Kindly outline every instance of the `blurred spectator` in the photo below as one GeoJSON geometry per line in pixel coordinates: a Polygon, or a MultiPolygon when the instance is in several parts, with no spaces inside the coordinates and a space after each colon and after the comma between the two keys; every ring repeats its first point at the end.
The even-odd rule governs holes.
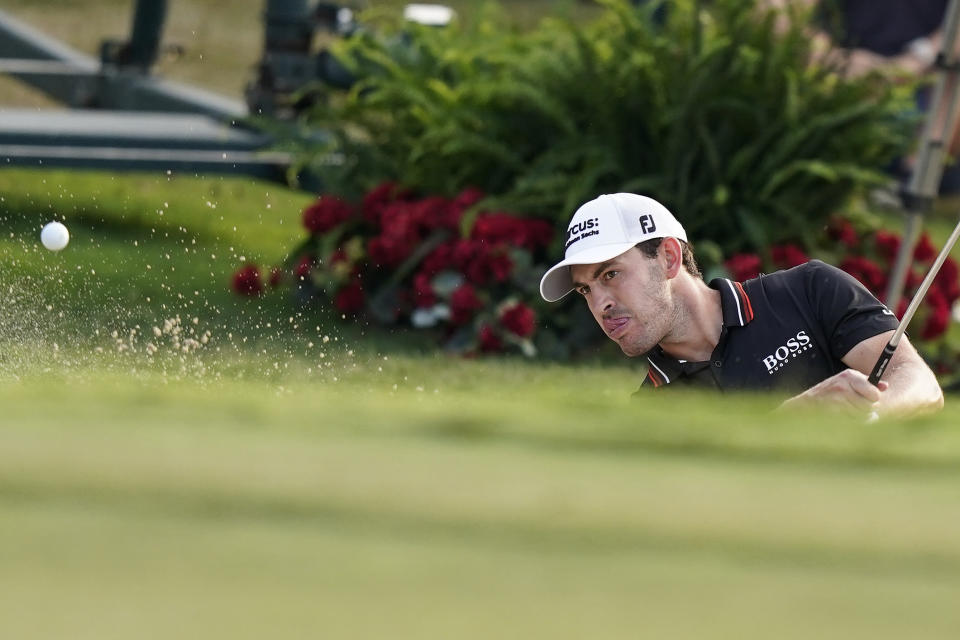
{"type": "Polygon", "coordinates": [[[861,73],[884,67],[895,67],[918,73],[924,73],[932,68],[940,45],[942,25],[949,0],[756,0],[758,5],[782,8],[789,6],[812,9],[814,21],[819,30],[814,34],[815,45],[822,50],[834,47],[840,47],[851,63],[850,73],[861,73]]]}
{"type": "Polygon", "coordinates": [[[859,75],[875,69],[893,68],[919,75],[932,71],[942,40],[942,28],[948,0],[802,0],[808,4],[816,4],[815,21],[832,42],[846,51],[848,58],[848,73],[859,75]]]}
{"type": "MultiPolygon", "coordinates": [[[[942,44],[944,20],[949,0],[757,0],[758,4],[779,7],[789,5],[811,9],[817,30],[813,34],[814,50],[825,56],[840,55],[847,74],[857,77],[872,71],[887,72],[892,79],[929,75],[936,70],[935,63],[942,44]]],[[[941,183],[940,193],[960,193],[960,166],[946,165],[941,183]]],[[[931,87],[929,82],[918,91],[916,99],[918,109],[924,113],[929,106],[931,87]]],[[[905,158],[891,169],[904,181],[910,173],[911,159],[905,158]]],[[[947,150],[954,158],[960,148],[960,139],[955,135],[947,150]]]]}

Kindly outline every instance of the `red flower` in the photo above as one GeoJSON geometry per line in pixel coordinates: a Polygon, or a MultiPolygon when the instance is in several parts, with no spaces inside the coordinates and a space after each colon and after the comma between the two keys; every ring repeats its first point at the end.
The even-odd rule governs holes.
{"type": "Polygon", "coordinates": [[[352,281],[338,291],[334,299],[334,306],[341,312],[347,314],[355,314],[362,310],[364,305],[364,296],[361,285],[358,281],[352,281]]]}
{"type": "Polygon", "coordinates": [[[512,272],[514,265],[508,254],[504,251],[500,251],[488,256],[487,261],[487,267],[494,282],[503,282],[507,280],[512,272]]]}
{"type": "Polygon", "coordinates": [[[448,242],[440,245],[429,254],[423,261],[421,267],[421,272],[431,275],[435,275],[442,271],[456,268],[454,256],[456,242],[448,242]]]}
{"type": "Polygon", "coordinates": [[[858,280],[869,290],[876,295],[881,295],[887,284],[887,279],[886,275],[878,265],[866,257],[860,256],[852,256],[843,260],[839,266],[839,268],[853,276],[858,280]]]}
{"type": "Polygon", "coordinates": [[[848,248],[854,248],[858,246],[859,242],[857,232],[850,222],[841,218],[835,218],[831,223],[828,229],[828,233],[831,238],[840,242],[848,248]]]}
{"type": "Polygon", "coordinates": [[[354,214],[354,208],[348,203],[336,196],[323,196],[303,210],[302,221],[305,228],[312,233],[325,233],[351,218],[354,214]]]}
{"type": "Polygon", "coordinates": [[[256,296],[262,294],[264,289],[260,272],[256,265],[251,263],[246,265],[234,273],[232,280],[232,287],[235,292],[242,295],[251,296],[256,296]]]}
{"type": "Polygon", "coordinates": [[[533,249],[539,246],[545,248],[549,246],[553,238],[554,232],[554,227],[547,221],[535,219],[529,219],[525,221],[525,239],[527,248],[533,249]]]}
{"type": "Polygon", "coordinates": [[[937,338],[945,333],[949,325],[951,316],[950,312],[951,308],[951,303],[940,288],[931,287],[928,292],[925,301],[930,310],[921,332],[921,338],[926,340],[937,338]]]}
{"type": "Polygon", "coordinates": [[[809,257],[796,245],[790,244],[786,245],[775,246],[771,248],[771,256],[774,264],[781,269],[785,269],[800,265],[809,261],[809,257]]]}
{"type": "Polygon", "coordinates": [[[940,307],[949,307],[949,303],[941,290],[937,288],[930,288],[924,300],[927,306],[934,309],[940,307]]]}
{"type": "Polygon", "coordinates": [[[395,237],[383,235],[370,239],[367,249],[371,262],[378,267],[395,267],[402,263],[410,254],[416,244],[402,237],[395,237]]]}
{"type": "Polygon", "coordinates": [[[485,324],[480,328],[478,336],[479,347],[481,352],[497,352],[503,350],[503,342],[493,329],[488,325],[485,324]]]}
{"type": "Polygon", "coordinates": [[[437,300],[431,281],[431,276],[424,272],[420,272],[413,277],[413,290],[415,306],[419,308],[434,306],[437,300]]]}
{"type": "Polygon", "coordinates": [[[932,261],[937,254],[937,250],[932,243],[927,233],[923,233],[919,239],[915,247],[913,256],[915,260],[922,262],[927,262],[932,261]]]}
{"type": "Polygon", "coordinates": [[[413,204],[403,201],[397,201],[384,205],[380,221],[380,226],[384,235],[418,237],[420,232],[420,227],[417,216],[418,212],[413,204]]]}
{"type": "Polygon", "coordinates": [[[375,224],[379,224],[383,213],[387,205],[396,201],[405,199],[409,196],[409,192],[405,191],[395,182],[389,181],[382,183],[373,189],[363,198],[362,207],[362,211],[364,219],[375,224]]]}
{"type": "Polygon", "coordinates": [[[520,302],[506,309],[502,313],[500,317],[501,324],[508,330],[522,338],[526,338],[533,334],[535,327],[535,314],[533,310],[520,302]]]}
{"type": "Polygon", "coordinates": [[[478,242],[470,240],[461,239],[453,242],[450,256],[452,264],[456,269],[463,270],[481,253],[483,249],[478,242]]]}
{"type": "Polygon", "coordinates": [[[513,263],[509,256],[503,250],[493,251],[485,251],[480,249],[463,269],[464,274],[468,281],[480,286],[485,285],[491,281],[496,282],[505,282],[509,277],[513,268],[513,263]]]}
{"type": "Polygon", "coordinates": [[[293,273],[296,279],[302,280],[309,276],[311,270],[314,265],[314,258],[309,255],[303,255],[293,269],[293,273]]]}
{"type": "Polygon", "coordinates": [[[760,257],[755,254],[750,254],[740,253],[732,256],[724,262],[725,267],[731,274],[734,280],[739,281],[743,281],[751,279],[759,275],[762,267],[762,262],[760,257]]]}
{"type": "Polygon", "coordinates": [[[450,301],[451,311],[451,320],[454,325],[462,325],[469,321],[475,312],[483,307],[483,303],[479,298],[474,288],[469,284],[463,284],[455,290],[451,295],[450,301]]]}
{"type": "MultiPolygon", "coordinates": [[[[937,302],[937,298],[927,299],[931,303],[931,312],[928,316],[921,331],[921,339],[928,340],[936,338],[946,332],[950,319],[950,307],[941,296],[937,302]]],[[[934,289],[929,292],[934,294],[934,289]]]]}
{"type": "Polygon", "coordinates": [[[434,252],[425,266],[432,269],[439,265],[441,258],[450,261],[446,268],[453,268],[462,272],[470,283],[480,286],[486,285],[490,282],[502,282],[508,279],[513,269],[513,263],[503,246],[490,247],[475,239],[467,240],[460,239],[451,243],[449,249],[445,249],[443,253],[434,252]]]}
{"type": "Polygon", "coordinates": [[[901,238],[897,234],[883,230],[878,230],[874,237],[876,246],[879,254],[889,262],[893,262],[901,246],[901,238]]]}
{"type": "Polygon", "coordinates": [[[940,271],[935,275],[933,286],[938,287],[946,299],[948,304],[953,304],[960,296],[960,273],[957,262],[951,257],[947,257],[942,264],[940,271]]]}
{"type": "Polygon", "coordinates": [[[519,219],[504,213],[490,213],[477,217],[472,230],[471,238],[487,244],[497,245],[507,243],[520,247],[523,240],[522,224],[519,219]]]}
{"type": "Polygon", "coordinates": [[[418,226],[421,234],[425,235],[436,229],[449,229],[454,231],[458,230],[462,211],[453,207],[450,201],[440,197],[431,197],[409,204],[409,216],[418,226]]]}
{"type": "Polygon", "coordinates": [[[505,213],[492,213],[479,216],[476,220],[470,237],[488,245],[504,245],[520,247],[530,250],[547,246],[552,238],[553,230],[552,226],[545,221],[532,219],[520,219],[505,213]]]}
{"type": "Polygon", "coordinates": [[[485,195],[481,190],[472,187],[468,187],[455,196],[451,203],[453,209],[461,214],[467,209],[471,207],[482,199],[485,195]]]}
{"type": "Polygon", "coordinates": [[[368,247],[368,254],[375,265],[389,267],[397,266],[407,258],[421,240],[418,230],[416,221],[411,214],[411,211],[406,203],[394,203],[386,206],[382,220],[382,234],[370,240],[368,247]]]}
{"type": "Polygon", "coordinates": [[[279,267],[273,267],[271,270],[270,275],[268,279],[269,286],[272,288],[279,286],[283,279],[284,271],[279,267]]]}

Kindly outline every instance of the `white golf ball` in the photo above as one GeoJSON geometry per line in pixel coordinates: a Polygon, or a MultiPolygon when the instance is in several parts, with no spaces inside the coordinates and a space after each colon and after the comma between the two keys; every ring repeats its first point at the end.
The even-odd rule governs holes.
{"type": "Polygon", "coordinates": [[[69,231],[61,222],[51,222],[44,226],[41,232],[41,241],[45,248],[51,251],[59,251],[65,248],[69,241],[69,231]]]}

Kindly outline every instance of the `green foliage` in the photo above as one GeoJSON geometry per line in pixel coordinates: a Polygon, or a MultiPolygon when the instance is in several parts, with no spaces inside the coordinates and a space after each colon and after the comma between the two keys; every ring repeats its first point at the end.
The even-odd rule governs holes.
{"type": "Polygon", "coordinates": [[[912,129],[909,85],[894,86],[878,76],[850,80],[837,65],[808,64],[812,54],[803,14],[792,10],[791,26],[784,31],[773,26],[780,14],[737,0],[718,0],[704,7],[692,0],[673,1],[666,24],[654,20],[655,3],[638,8],[623,0],[599,0],[604,9],[596,20],[585,24],[550,18],[526,33],[506,28],[492,8],[472,23],[436,29],[407,25],[387,37],[366,33],[341,44],[338,54],[360,80],[350,93],[310,114],[313,122],[330,128],[348,162],[337,170],[323,169],[333,189],[356,194],[382,178],[396,178],[425,193],[450,194],[470,184],[498,197],[505,208],[554,217],[563,225],[575,207],[602,192],[631,191],[654,195],[677,213],[694,241],[711,239],[727,254],[799,237],[812,246],[827,217],[863,188],[882,181],[881,169],[907,146],[912,129]]]}

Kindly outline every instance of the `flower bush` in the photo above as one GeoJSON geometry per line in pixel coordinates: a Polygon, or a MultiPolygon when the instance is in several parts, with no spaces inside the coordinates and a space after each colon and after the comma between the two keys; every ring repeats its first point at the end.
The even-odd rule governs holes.
{"type": "MultiPolygon", "coordinates": [[[[358,203],[333,195],[322,195],[302,211],[302,224],[308,235],[282,265],[271,268],[265,283],[257,265],[247,263],[233,275],[232,287],[240,296],[263,296],[268,289],[293,288],[301,297],[327,305],[348,322],[371,322],[429,332],[449,351],[473,355],[518,351],[528,356],[566,357],[604,341],[593,320],[576,298],[551,306],[548,326],[539,326],[537,310],[543,308],[537,286],[546,266],[554,261],[553,225],[545,220],[526,218],[484,207],[489,201],[481,191],[469,187],[451,198],[417,195],[389,181],[369,191],[358,203]]],[[[741,282],[766,271],[791,268],[818,256],[855,277],[883,301],[890,273],[901,244],[901,236],[883,229],[859,231],[844,218],[834,218],[811,253],[800,243],[775,244],[761,253],[737,253],[722,261],[722,271],[741,282]]],[[[945,340],[954,306],[960,298],[960,268],[955,260],[947,258],[911,324],[910,337],[940,375],[957,373],[957,345],[945,340]]],[[[922,235],[914,250],[904,296],[894,313],[901,318],[938,252],[927,234],[922,235]]]]}
{"type": "MultiPolygon", "coordinates": [[[[553,237],[552,225],[544,220],[521,218],[506,212],[484,210],[481,204],[484,194],[476,189],[465,189],[452,198],[417,196],[388,181],[368,192],[360,203],[349,202],[334,195],[322,195],[302,211],[302,223],[309,237],[292,252],[285,265],[273,269],[269,282],[274,288],[287,284],[327,301],[345,319],[374,321],[383,325],[404,325],[433,332],[448,350],[470,354],[517,350],[531,357],[537,352],[533,341],[538,327],[534,307],[542,262],[553,237]]],[[[256,296],[264,291],[255,265],[246,265],[233,279],[236,292],[256,296]]]]}

